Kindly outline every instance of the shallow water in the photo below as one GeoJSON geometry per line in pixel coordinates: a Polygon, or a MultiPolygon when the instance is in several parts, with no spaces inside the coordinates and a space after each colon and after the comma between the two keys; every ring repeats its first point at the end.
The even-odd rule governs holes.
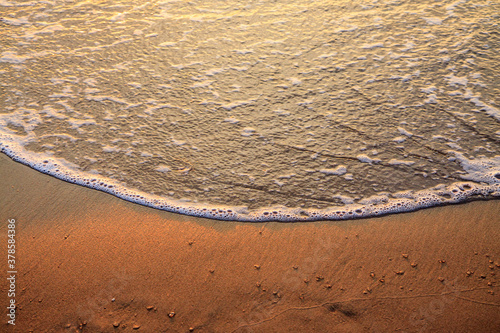
{"type": "Polygon", "coordinates": [[[194,215],[237,220],[297,220],[338,219],[378,215],[467,200],[500,196],[500,120],[499,91],[500,3],[496,1],[310,1],[0,1],[0,85],[0,146],[6,154],[45,173],[76,183],[106,191],[126,199],[162,209],[194,215]]]}

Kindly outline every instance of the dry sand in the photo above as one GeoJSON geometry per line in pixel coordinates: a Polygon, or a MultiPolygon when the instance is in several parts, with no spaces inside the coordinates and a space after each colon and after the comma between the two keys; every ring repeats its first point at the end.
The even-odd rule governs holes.
{"type": "Polygon", "coordinates": [[[304,223],[267,223],[257,224],[216,221],[172,214],[129,203],[107,194],[70,184],[42,174],[17,163],[0,154],[0,233],[6,260],[7,219],[17,219],[17,307],[16,326],[6,324],[7,282],[2,278],[1,288],[3,312],[2,332],[203,332],[500,332],[500,200],[495,200],[422,210],[417,212],[355,221],[304,223]]]}

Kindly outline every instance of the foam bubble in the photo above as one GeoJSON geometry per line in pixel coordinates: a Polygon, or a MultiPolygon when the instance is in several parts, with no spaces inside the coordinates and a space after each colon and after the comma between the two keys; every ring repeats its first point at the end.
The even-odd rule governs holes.
{"type": "Polygon", "coordinates": [[[319,170],[320,172],[325,174],[326,175],[343,175],[348,172],[346,166],[342,165],[340,165],[335,168],[331,169],[323,169],[319,170]]]}

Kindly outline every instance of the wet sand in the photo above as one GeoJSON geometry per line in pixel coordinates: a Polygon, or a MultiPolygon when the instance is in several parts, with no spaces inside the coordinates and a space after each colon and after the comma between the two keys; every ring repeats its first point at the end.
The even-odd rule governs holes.
{"type": "Polygon", "coordinates": [[[216,221],[172,214],[129,203],[107,194],[60,181],[25,167],[0,154],[0,231],[2,242],[7,244],[7,219],[16,219],[17,241],[16,326],[6,324],[7,285],[5,277],[0,280],[4,316],[1,331],[12,332],[363,332],[500,332],[500,200],[486,201],[422,210],[417,212],[355,221],[303,223],[267,223],[257,224],[216,221]]]}

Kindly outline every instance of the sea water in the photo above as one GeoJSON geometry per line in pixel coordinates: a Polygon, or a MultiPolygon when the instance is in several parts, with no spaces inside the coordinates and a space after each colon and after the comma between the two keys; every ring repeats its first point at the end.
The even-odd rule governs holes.
{"type": "Polygon", "coordinates": [[[130,0],[52,0],[40,1],[0,0],[0,149],[15,160],[63,180],[108,192],[123,199],[168,211],[220,219],[248,221],[342,219],[380,215],[481,198],[500,197],[500,2],[483,0],[437,1],[375,0],[371,1],[323,0],[225,0],[203,1],[166,0],[158,1],[130,0]]]}

